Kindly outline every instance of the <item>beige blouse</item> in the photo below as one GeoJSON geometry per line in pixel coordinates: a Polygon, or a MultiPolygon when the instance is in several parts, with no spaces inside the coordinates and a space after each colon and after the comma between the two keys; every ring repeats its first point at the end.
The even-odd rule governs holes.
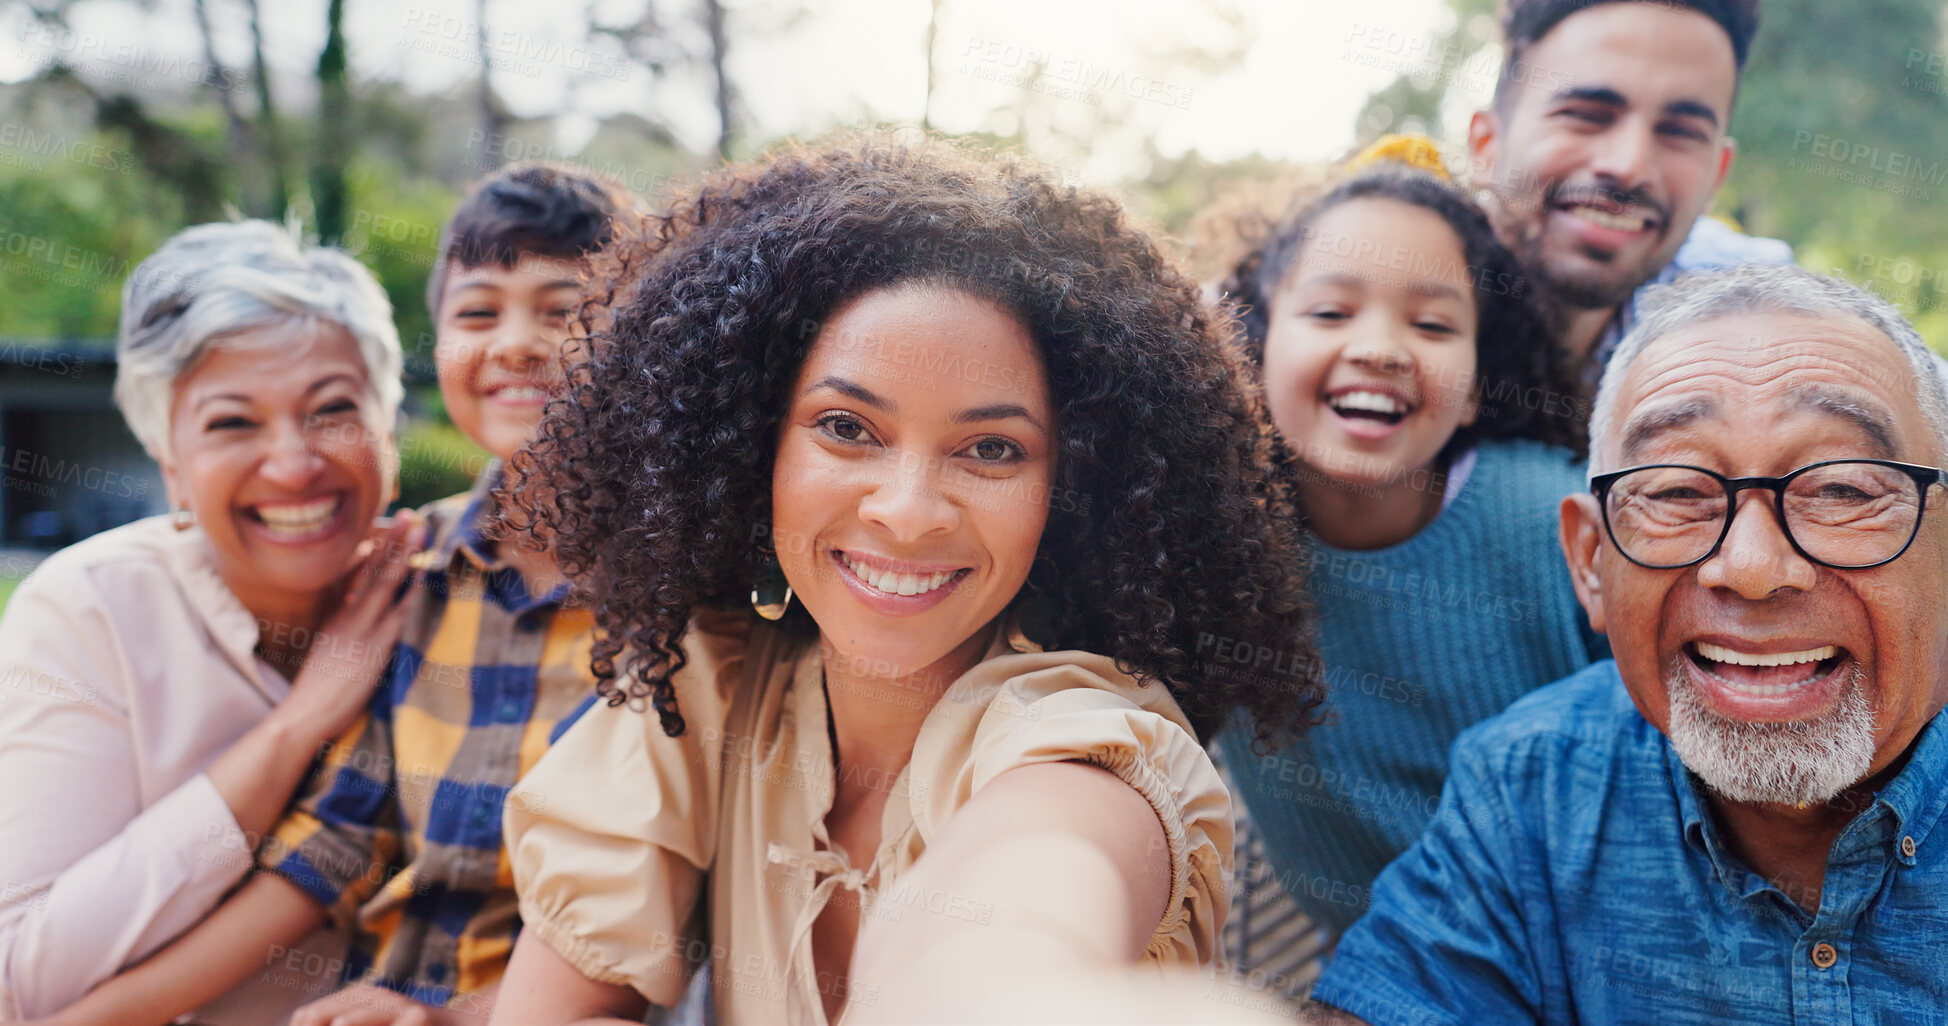
{"type": "MultiPolygon", "coordinates": [[[[290,682],[253,653],[260,633],[254,617],[223,584],[202,530],[177,531],[160,515],[97,535],[49,557],[14,593],[0,621],[0,1024],[53,1013],[195,924],[251,869],[254,838],[246,837],[203,769],[289,694],[290,682]]],[[[336,987],[343,935],[322,931],[300,945],[267,951],[260,972],[194,1017],[207,1024],[282,1023],[292,1010],[336,987]]]]}
{"type": "Polygon", "coordinates": [[[560,739],[509,797],[504,827],[525,926],[592,980],[630,986],[657,1003],[671,1003],[700,962],[711,957],[713,997],[722,1023],[825,1023],[821,995],[847,982],[813,970],[810,926],[830,900],[857,900],[863,921],[914,906],[978,921],[984,910],[960,897],[914,893],[897,885],[953,813],[978,789],[1008,769],[1045,762],[1085,761],[1112,771],[1149,800],[1164,828],[1174,875],[1169,900],[1146,948],[1145,964],[1190,967],[1213,962],[1226,905],[1223,877],[1231,858],[1229,796],[1175,701],[1160,684],[1141,685],[1106,658],[1079,652],[1015,652],[1000,640],[930,708],[907,767],[889,785],[879,851],[863,868],[830,844],[824,824],[836,788],[818,646],[740,614],[693,626],[685,646],[690,661],[674,682],[688,729],[680,738],[665,737],[654,714],[599,703],[560,739]]]}

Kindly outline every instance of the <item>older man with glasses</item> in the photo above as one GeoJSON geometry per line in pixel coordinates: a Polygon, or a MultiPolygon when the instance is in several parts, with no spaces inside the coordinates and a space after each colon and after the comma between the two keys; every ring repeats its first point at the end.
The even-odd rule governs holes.
{"type": "Polygon", "coordinates": [[[1408,1023],[1939,1023],[1948,1012],[1948,832],[1932,834],[1948,807],[1948,739],[1934,721],[1948,699],[1948,527],[1947,506],[1948,400],[1934,356],[1893,308],[1848,284],[1789,267],[1751,267],[1688,279],[1659,293],[1606,369],[1593,420],[1591,491],[1564,500],[1562,538],[1581,601],[1617,656],[1530,696],[1458,740],[1441,809],[1427,835],[1379,878],[1370,912],[1348,934],[1313,996],[1325,1021],[1408,1023]]]}

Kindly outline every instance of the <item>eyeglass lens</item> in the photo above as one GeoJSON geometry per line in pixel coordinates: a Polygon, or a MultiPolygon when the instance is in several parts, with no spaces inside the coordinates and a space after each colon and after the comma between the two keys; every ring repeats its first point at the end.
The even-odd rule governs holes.
{"type": "MultiPolygon", "coordinates": [[[[1794,476],[1784,487],[1785,529],[1803,552],[1815,560],[1838,567],[1865,567],[1891,558],[1906,546],[1918,526],[1923,494],[1911,476],[1891,467],[1861,462],[1843,462],[1816,467],[1794,476]]],[[[1676,467],[1648,467],[1617,478],[1608,493],[1606,510],[1612,536],[1621,550],[1634,561],[1655,566],[1680,566],[1703,559],[1723,536],[1731,505],[1722,481],[1698,470],[1676,467]]]]}

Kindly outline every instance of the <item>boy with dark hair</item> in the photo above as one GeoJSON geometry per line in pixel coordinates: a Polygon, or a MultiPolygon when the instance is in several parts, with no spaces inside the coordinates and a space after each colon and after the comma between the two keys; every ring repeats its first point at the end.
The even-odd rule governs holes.
{"type": "Polygon", "coordinates": [[[524,258],[545,258],[575,262],[604,245],[613,234],[618,212],[634,208],[634,201],[619,185],[558,163],[533,162],[511,165],[479,184],[443,228],[439,250],[428,284],[428,307],[438,319],[451,270],[490,267],[513,269],[524,258]]]}
{"type": "Polygon", "coordinates": [[[500,834],[506,792],[589,703],[594,681],[588,659],[593,621],[587,608],[567,603],[568,586],[551,555],[496,536],[504,464],[536,434],[547,400],[561,385],[567,324],[581,300],[583,270],[637,205],[621,188],[565,166],[525,163],[507,168],[475,187],[445,228],[428,295],[437,333],[435,360],[443,399],[453,423],[494,456],[470,492],[428,505],[429,547],[418,555],[404,634],[366,716],[326,748],[313,780],[256,853],[260,872],[198,926],[149,961],[102,986],[66,1013],[85,1022],[162,1023],[253,972],[275,973],[283,947],[331,916],[353,925],[353,944],[341,978],[354,985],[300,1009],[293,1023],[326,1022],[351,1013],[361,1022],[484,1023],[521,921],[500,834]]]}

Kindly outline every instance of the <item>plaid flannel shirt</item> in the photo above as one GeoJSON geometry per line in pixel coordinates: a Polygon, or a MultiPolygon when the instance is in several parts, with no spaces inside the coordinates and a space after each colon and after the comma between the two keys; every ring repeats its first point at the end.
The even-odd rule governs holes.
{"type": "Polygon", "coordinates": [[[432,547],[418,559],[405,630],[364,717],[327,748],[305,791],[258,851],[258,865],[289,880],[355,928],[343,979],[384,986],[430,1005],[457,1006],[501,977],[520,925],[512,876],[502,840],[502,810],[508,791],[594,698],[589,656],[593,622],[589,609],[563,604],[566,585],[543,597],[531,596],[519,571],[498,560],[478,532],[501,468],[489,465],[471,492],[434,503],[424,510],[435,532],[432,547]]]}

